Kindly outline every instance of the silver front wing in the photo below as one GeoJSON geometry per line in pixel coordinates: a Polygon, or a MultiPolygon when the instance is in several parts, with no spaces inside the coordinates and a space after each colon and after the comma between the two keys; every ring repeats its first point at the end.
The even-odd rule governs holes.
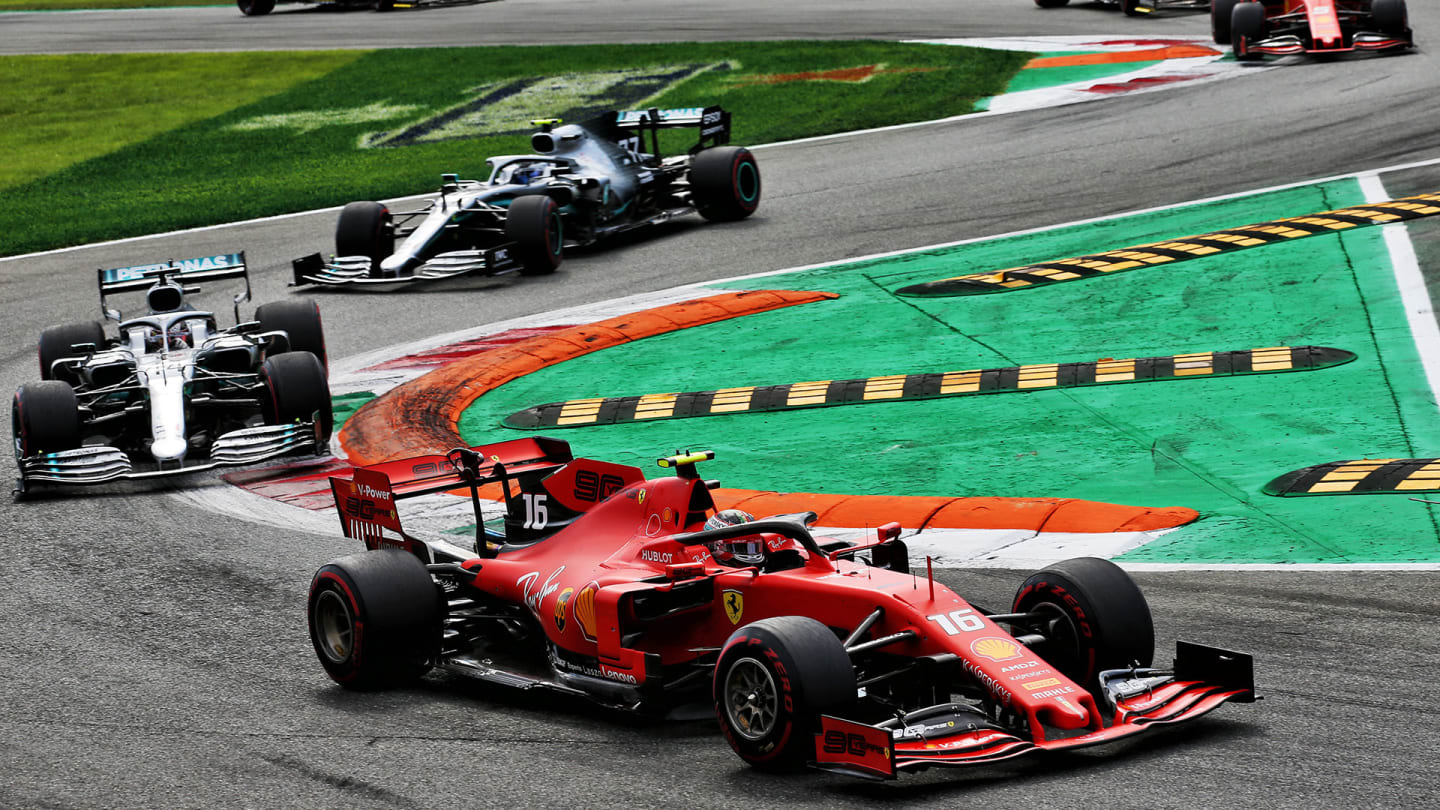
{"type": "Polygon", "coordinates": [[[142,479],[193,473],[220,467],[250,464],[278,457],[308,447],[320,455],[326,448],[318,441],[315,422],[299,422],[290,424],[245,428],[224,434],[213,441],[209,461],[187,464],[182,460],[172,465],[163,465],[155,469],[135,470],[130,458],[119,448],[105,446],[91,447],[35,455],[20,459],[20,491],[29,483],[52,483],[78,485],[96,484],[119,479],[142,479]]]}
{"type": "Polygon", "coordinates": [[[511,248],[507,245],[484,250],[466,250],[441,253],[420,265],[408,274],[391,276],[371,276],[372,260],[366,256],[347,256],[335,257],[328,263],[309,257],[295,260],[295,284],[318,284],[332,286],[352,285],[374,287],[393,287],[454,277],[473,273],[493,275],[517,271],[521,265],[511,256],[511,248]]]}

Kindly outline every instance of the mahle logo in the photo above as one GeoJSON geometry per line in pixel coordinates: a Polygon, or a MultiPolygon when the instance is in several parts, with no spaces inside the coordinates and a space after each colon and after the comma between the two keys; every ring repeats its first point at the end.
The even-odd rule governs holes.
{"type": "Polygon", "coordinates": [[[369,134],[361,138],[361,148],[397,146],[529,132],[535,128],[530,121],[539,118],[559,118],[568,122],[581,121],[606,110],[639,107],[697,75],[714,70],[732,69],[731,63],[662,66],[572,74],[540,78],[525,78],[484,84],[466,91],[468,98],[460,104],[394,130],[369,134]]]}

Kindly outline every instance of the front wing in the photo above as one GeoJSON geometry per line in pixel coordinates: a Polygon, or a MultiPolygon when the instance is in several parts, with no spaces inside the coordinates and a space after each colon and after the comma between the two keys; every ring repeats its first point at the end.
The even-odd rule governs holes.
{"type": "Polygon", "coordinates": [[[1173,670],[1140,669],[1108,671],[1100,675],[1103,692],[1114,711],[1107,727],[1053,740],[1029,740],[988,724],[925,724],[924,710],[910,714],[910,726],[891,721],[874,726],[825,715],[815,741],[815,768],[870,779],[894,779],[900,771],[921,769],[932,766],[959,766],[987,764],[1039,751],[1070,749],[1104,744],[1160,727],[1199,718],[1229,701],[1250,702],[1256,700],[1251,656],[1181,641],[1173,670]]]}
{"type": "Polygon", "coordinates": [[[18,483],[21,492],[29,483],[50,483],[74,485],[92,485],[120,479],[145,479],[193,473],[221,467],[250,464],[282,456],[304,448],[312,448],[318,454],[326,449],[317,439],[315,422],[299,422],[290,424],[244,428],[221,435],[212,443],[209,461],[193,464],[149,470],[136,470],[129,456],[118,447],[96,446],[34,455],[18,459],[21,477],[18,483]]]}
{"type": "Polygon", "coordinates": [[[407,275],[372,277],[372,259],[367,256],[350,256],[334,257],[327,263],[318,252],[292,261],[293,279],[290,286],[313,284],[335,287],[340,286],[356,286],[377,289],[390,289],[470,274],[497,275],[519,271],[521,264],[512,254],[513,245],[507,244],[483,250],[466,250],[441,253],[423,263],[407,275]]]}

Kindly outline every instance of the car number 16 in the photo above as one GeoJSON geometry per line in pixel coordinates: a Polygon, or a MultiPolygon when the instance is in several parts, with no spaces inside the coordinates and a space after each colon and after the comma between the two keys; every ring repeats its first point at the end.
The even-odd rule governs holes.
{"type": "Polygon", "coordinates": [[[975,615],[973,609],[958,609],[947,614],[936,614],[925,617],[931,621],[937,622],[948,635],[955,635],[966,632],[971,632],[983,629],[985,625],[978,615],[975,615]]]}

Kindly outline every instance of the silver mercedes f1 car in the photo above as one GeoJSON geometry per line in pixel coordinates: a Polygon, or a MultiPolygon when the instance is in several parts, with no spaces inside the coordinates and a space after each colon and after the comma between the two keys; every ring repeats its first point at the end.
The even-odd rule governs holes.
{"type": "Polygon", "coordinates": [[[243,253],[97,271],[101,311],[119,326],[113,338],[97,320],[43,329],[38,346],[41,381],[22,385],[12,401],[12,429],[19,473],[17,494],[33,483],[80,484],[188,473],[223,465],[249,464],[305,449],[319,456],[327,451],[332,422],[323,331],[318,306],[307,298],[259,305],[253,320],[241,322],[239,306],[250,298],[250,281],[243,253]],[[200,291],[193,282],[243,277],[245,290],[234,297],[236,326],[221,330],[213,313],[192,308],[186,296],[200,291]],[[148,313],[127,319],[106,304],[108,295],[144,290],[148,313]]]}
{"type": "Polygon", "coordinates": [[[761,177],[753,155],[744,147],[728,146],[731,116],[718,106],[701,108],[608,112],[579,125],[540,120],[530,143],[536,154],[491,157],[488,180],[461,180],[457,174],[443,174],[439,195],[417,211],[393,212],[379,202],[352,202],[342,210],[336,230],[336,253],[328,262],[318,253],[295,260],[293,284],[396,286],[475,273],[541,275],[553,272],[562,261],[565,248],[591,244],[606,237],[695,212],[710,221],[735,221],[753,214],[760,200],[761,177]],[[688,127],[699,127],[698,143],[682,155],[661,156],[660,131],[688,127]]]}

